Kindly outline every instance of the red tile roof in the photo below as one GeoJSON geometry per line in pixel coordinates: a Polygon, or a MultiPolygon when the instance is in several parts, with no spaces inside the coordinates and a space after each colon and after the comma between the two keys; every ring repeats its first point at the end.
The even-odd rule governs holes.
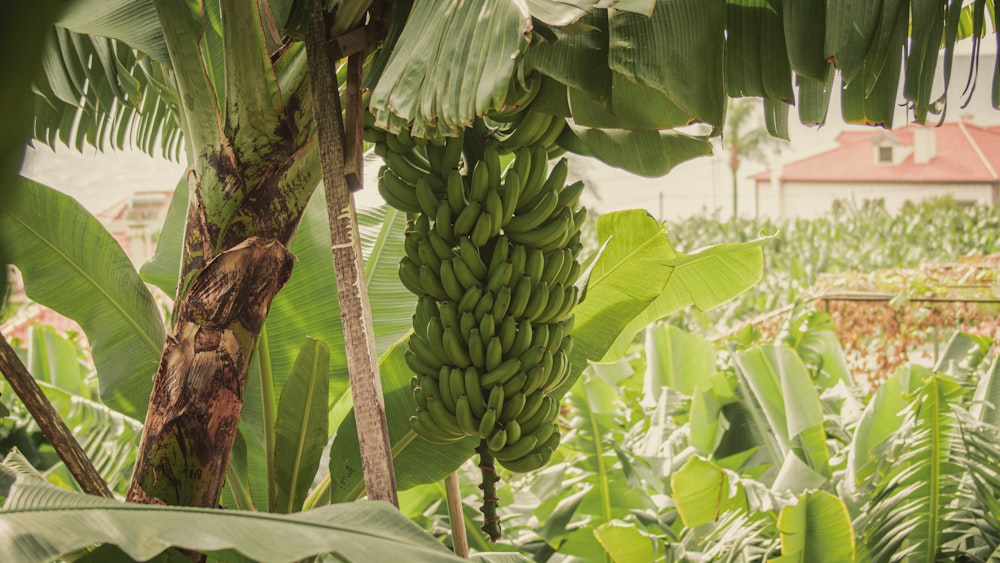
{"type": "MultiPolygon", "coordinates": [[[[862,182],[921,183],[944,182],[967,183],[1000,183],[1000,126],[982,127],[966,122],[954,122],[933,128],[935,143],[935,156],[924,164],[915,164],[912,153],[897,163],[875,163],[876,138],[885,135],[896,139],[899,147],[906,147],[912,150],[915,127],[907,127],[894,130],[846,131],[837,136],[838,147],[825,152],[784,165],[781,174],[782,181],[817,182],[862,182]]],[[[770,181],[771,171],[765,171],[751,177],[760,182],[770,181]]]]}

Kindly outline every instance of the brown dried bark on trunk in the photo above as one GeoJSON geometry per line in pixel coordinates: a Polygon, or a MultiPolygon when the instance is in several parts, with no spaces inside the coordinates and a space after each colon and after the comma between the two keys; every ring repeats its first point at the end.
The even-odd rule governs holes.
{"type": "Polygon", "coordinates": [[[278,240],[251,237],[212,259],[193,281],[183,301],[177,304],[175,323],[166,343],[160,366],[156,375],[140,449],[127,499],[133,502],[189,506],[217,506],[232,445],[237,430],[252,350],[273,298],[290,276],[294,257],[278,240]]]}

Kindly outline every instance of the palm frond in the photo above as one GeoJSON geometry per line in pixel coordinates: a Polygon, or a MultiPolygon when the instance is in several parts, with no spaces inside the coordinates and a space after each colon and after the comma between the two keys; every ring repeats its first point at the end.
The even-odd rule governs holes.
{"type": "Polygon", "coordinates": [[[182,137],[176,116],[177,97],[169,72],[161,63],[119,41],[100,36],[80,34],[62,27],[55,27],[50,30],[43,53],[42,71],[34,82],[35,104],[34,139],[52,146],[60,142],[80,150],[85,146],[92,146],[102,150],[136,148],[149,154],[160,153],[175,160],[179,159],[182,137]]]}
{"type": "Polygon", "coordinates": [[[965,390],[952,377],[936,374],[926,380],[904,412],[904,421],[896,432],[880,446],[885,450],[867,488],[862,491],[868,497],[854,526],[863,538],[862,551],[872,562],[897,561],[903,558],[915,562],[932,562],[946,555],[959,535],[954,527],[962,506],[972,499],[971,491],[962,487],[965,471],[963,439],[954,409],[965,390]]]}

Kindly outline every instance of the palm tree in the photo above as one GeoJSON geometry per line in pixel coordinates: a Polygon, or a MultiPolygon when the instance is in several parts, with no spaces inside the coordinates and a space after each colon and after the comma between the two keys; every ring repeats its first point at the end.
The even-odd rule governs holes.
{"type": "Polygon", "coordinates": [[[773,136],[762,126],[756,113],[762,106],[755,98],[743,98],[730,101],[723,134],[723,142],[728,153],[728,166],[731,172],[732,182],[733,221],[737,218],[739,168],[744,161],[763,163],[769,158],[768,150],[775,150],[782,144],[781,140],[773,136]]]}

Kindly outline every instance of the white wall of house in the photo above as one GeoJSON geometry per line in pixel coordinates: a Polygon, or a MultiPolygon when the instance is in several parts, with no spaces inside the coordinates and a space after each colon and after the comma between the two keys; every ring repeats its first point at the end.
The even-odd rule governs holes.
{"type": "Polygon", "coordinates": [[[758,212],[760,216],[775,219],[785,219],[793,217],[815,218],[830,212],[837,201],[848,206],[860,206],[869,200],[883,200],[888,212],[898,212],[906,202],[915,202],[932,197],[949,196],[961,203],[998,204],[997,186],[986,184],[927,184],[839,183],[800,182],[787,181],[777,185],[758,182],[757,191],[758,212]]]}

